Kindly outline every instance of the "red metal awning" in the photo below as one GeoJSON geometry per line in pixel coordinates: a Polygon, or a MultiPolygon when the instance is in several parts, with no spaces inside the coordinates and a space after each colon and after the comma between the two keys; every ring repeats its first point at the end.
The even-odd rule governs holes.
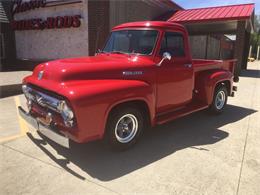
{"type": "Polygon", "coordinates": [[[212,7],[206,8],[190,9],[177,11],[170,19],[168,19],[169,22],[186,23],[206,22],[211,21],[235,20],[243,20],[250,19],[254,11],[255,4],[241,4],[239,5],[232,5],[228,6],[212,7]]]}

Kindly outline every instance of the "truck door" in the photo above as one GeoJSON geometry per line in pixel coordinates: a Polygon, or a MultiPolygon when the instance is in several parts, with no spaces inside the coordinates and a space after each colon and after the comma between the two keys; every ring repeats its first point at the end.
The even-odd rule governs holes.
{"type": "Polygon", "coordinates": [[[159,56],[162,57],[163,53],[167,52],[171,54],[171,60],[166,60],[158,67],[157,72],[157,112],[164,112],[183,106],[191,101],[192,97],[193,85],[193,68],[191,59],[189,51],[189,44],[187,39],[185,39],[185,35],[181,32],[171,32],[169,31],[164,33],[159,53],[159,56]]]}

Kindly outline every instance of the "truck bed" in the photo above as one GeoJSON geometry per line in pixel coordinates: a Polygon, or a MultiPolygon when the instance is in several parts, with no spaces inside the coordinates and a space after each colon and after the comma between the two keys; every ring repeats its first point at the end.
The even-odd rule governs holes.
{"type": "Polygon", "coordinates": [[[197,59],[193,59],[192,62],[194,68],[194,72],[200,72],[205,70],[216,69],[221,69],[228,70],[233,73],[234,73],[235,65],[237,60],[213,60],[197,59]]]}

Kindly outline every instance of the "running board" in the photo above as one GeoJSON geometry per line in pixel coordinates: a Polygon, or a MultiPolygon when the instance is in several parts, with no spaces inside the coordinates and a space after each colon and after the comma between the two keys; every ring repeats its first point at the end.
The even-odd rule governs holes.
{"type": "Polygon", "coordinates": [[[204,109],[208,108],[208,105],[204,103],[193,102],[183,107],[185,108],[179,109],[175,111],[160,115],[161,116],[156,117],[156,123],[159,124],[159,125],[173,120],[190,114],[204,109]]]}

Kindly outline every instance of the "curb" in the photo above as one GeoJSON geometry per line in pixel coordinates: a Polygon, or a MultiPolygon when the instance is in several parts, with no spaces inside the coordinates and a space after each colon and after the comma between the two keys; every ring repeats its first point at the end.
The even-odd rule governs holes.
{"type": "Polygon", "coordinates": [[[3,98],[11,96],[16,95],[22,94],[22,84],[14,84],[12,85],[8,85],[0,86],[0,98],[3,98]]]}

